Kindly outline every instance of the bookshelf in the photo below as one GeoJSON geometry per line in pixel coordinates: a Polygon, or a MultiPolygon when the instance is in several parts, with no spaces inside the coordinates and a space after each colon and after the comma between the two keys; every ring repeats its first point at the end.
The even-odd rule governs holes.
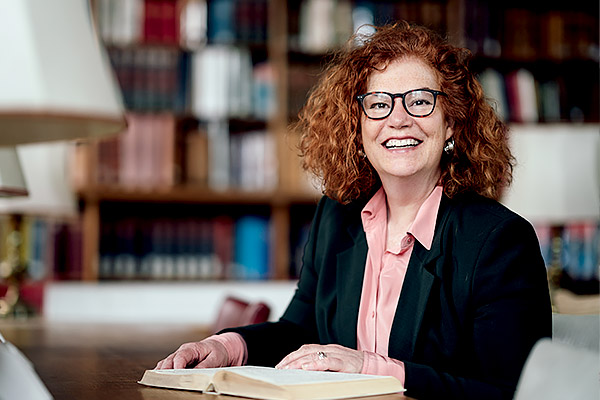
{"type": "Polygon", "coordinates": [[[403,17],[447,33],[451,41],[474,51],[473,67],[487,84],[510,124],[559,122],[576,130],[574,122],[598,123],[598,5],[549,2],[533,11],[512,0],[498,5],[476,0],[384,1],[314,0],[293,1],[263,0],[242,1],[228,0],[96,0],[92,2],[100,33],[107,47],[130,114],[127,134],[107,141],[76,145],[73,169],[81,213],[82,281],[118,280],[290,279],[297,275],[299,251],[319,193],[300,170],[294,147],[295,137],[287,135],[287,127],[298,112],[329,54],[364,22],[379,24],[403,17]],[[235,224],[255,216],[260,226],[249,227],[250,237],[267,232],[266,249],[269,268],[254,275],[232,272],[227,265],[235,256],[235,224]],[[164,229],[166,233],[153,239],[152,232],[164,229]],[[125,235],[112,240],[108,239],[118,231],[125,235]],[[188,254],[188,260],[173,254],[188,254]],[[148,140],[153,130],[157,139],[148,140]],[[163,268],[156,258],[169,265],[163,268]],[[208,236],[222,240],[204,240],[208,236]],[[191,259],[203,260],[194,265],[191,259]]]}
{"type": "Polygon", "coordinates": [[[130,127],[124,135],[97,143],[79,144],[75,151],[74,180],[81,206],[82,226],[82,279],[88,281],[111,279],[199,279],[288,279],[295,276],[291,258],[299,244],[289,229],[299,229],[308,224],[318,196],[314,189],[300,188],[289,181],[298,173],[284,163],[296,161],[288,155],[292,150],[286,137],[287,113],[277,103],[286,95],[274,79],[285,74],[285,21],[277,17],[285,14],[285,3],[259,0],[241,2],[225,0],[196,1],[149,0],[120,2],[97,0],[92,3],[101,36],[106,46],[122,90],[130,127]],[[249,263],[262,264],[240,269],[234,257],[245,252],[249,263]]]}

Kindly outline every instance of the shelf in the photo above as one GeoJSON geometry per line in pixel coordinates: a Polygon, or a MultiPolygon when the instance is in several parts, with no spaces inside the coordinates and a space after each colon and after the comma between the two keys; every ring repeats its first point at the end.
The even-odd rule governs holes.
{"type": "Polygon", "coordinates": [[[180,203],[209,204],[224,204],[285,206],[293,203],[304,204],[316,204],[318,197],[310,194],[300,193],[288,195],[278,191],[268,192],[250,192],[238,190],[215,191],[199,186],[178,186],[161,189],[134,189],[108,185],[96,185],[79,190],[77,194],[82,200],[99,202],[103,201],[120,202],[180,203]]]}

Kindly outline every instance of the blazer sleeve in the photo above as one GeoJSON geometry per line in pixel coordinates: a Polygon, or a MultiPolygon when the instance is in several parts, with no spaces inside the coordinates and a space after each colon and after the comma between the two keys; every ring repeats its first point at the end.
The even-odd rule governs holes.
{"type": "MultiPolygon", "coordinates": [[[[456,235],[451,249],[452,269],[461,272],[455,275],[453,284],[444,288],[468,294],[464,312],[463,335],[467,342],[462,348],[464,353],[455,355],[455,368],[446,366],[438,368],[416,361],[405,361],[407,395],[421,399],[435,398],[454,399],[512,399],[522,368],[531,349],[540,338],[551,336],[551,308],[545,267],[535,232],[530,224],[522,218],[514,214],[488,230],[483,229],[470,240],[464,236],[456,235]]],[[[450,335],[458,332],[446,332],[450,335]]]]}
{"type": "Polygon", "coordinates": [[[296,350],[304,344],[313,343],[319,343],[319,337],[316,326],[315,315],[315,304],[316,289],[318,277],[314,267],[313,256],[316,251],[318,233],[321,226],[321,218],[327,201],[324,197],[318,204],[312,224],[307,243],[304,251],[303,264],[297,288],[293,297],[282,317],[277,322],[269,322],[223,330],[222,332],[237,332],[242,336],[247,346],[248,356],[247,365],[275,366],[284,357],[291,352],[296,350]]]}

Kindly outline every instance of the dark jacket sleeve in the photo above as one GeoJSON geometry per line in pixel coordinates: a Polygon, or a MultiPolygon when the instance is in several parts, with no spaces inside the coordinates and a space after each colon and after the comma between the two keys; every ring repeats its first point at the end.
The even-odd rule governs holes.
{"type": "MultiPolygon", "coordinates": [[[[460,234],[453,236],[451,243],[444,247],[453,254],[444,256],[444,262],[435,274],[450,279],[440,282],[440,295],[432,301],[446,301],[448,307],[438,306],[444,311],[439,322],[427,318],[422,329],[421,343],[417,343],[414,360],[405,360],[407,395],[422,399],[434,398],[457,399],[512,399],[524,363],[535,342],[543,337],[551,336],[551,309],[545,269],[535,232],[529,223],[515,214],[509,213],[499,218],[497,224],[480,225],[480,231],[471,233],[470,238],[460,234]],[[456,336],[454,351],[438,347],[448,343],[448,336],[456,336]],[[454,313],[460,322],[452,326],[449,316],[454,313]],[[459,305],[461,309],[452,310],[452,305],[459,305]]],[[[501,214],[506,214],[506,210],[500,209],[501,214]]]]}
{"type": "Polygon", "coordinates": [[[317,207],[303,256],[303,264],[297,289],[283,316],[277,322],[269,322],[224,330],[223,332],[237,332],[243,337],[247,345],[248,355],[247,363],[251,365],[274,366],[284,357],[291,352],[296,350],[304,344],[320,343],[315,321],[315,308],[314,301],[318,278],[311,261],[313,257],[308,255],[315,253],[317,238],[322,214],[326,200],[322,199],[317,207]]]}

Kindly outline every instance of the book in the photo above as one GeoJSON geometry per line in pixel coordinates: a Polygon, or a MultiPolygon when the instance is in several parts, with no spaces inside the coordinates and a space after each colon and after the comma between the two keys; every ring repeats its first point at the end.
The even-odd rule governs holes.
{"type": "Polygon", "coordinates": [[[271,257],[271,226],[269,218],[257,215],[244,215],[238,219],[235,226],[234,239],[234,278],[251,280],[258,279],[266,279],[269,277],[271,257]]]}
{"type": "Polygon", "coordinates": [[[327,399],[340,399],[397,393],[403,392],[404,388],[396,377],[332,372],[298,370],[292,369],[287,370],[264,367],[243,366],[236,367],[193,369],[147,370],[138,383],[149,386],[164,388],[187,390],[230,395],[252,398],[277,400],[282,399],[322,400],[327,399]]]}

